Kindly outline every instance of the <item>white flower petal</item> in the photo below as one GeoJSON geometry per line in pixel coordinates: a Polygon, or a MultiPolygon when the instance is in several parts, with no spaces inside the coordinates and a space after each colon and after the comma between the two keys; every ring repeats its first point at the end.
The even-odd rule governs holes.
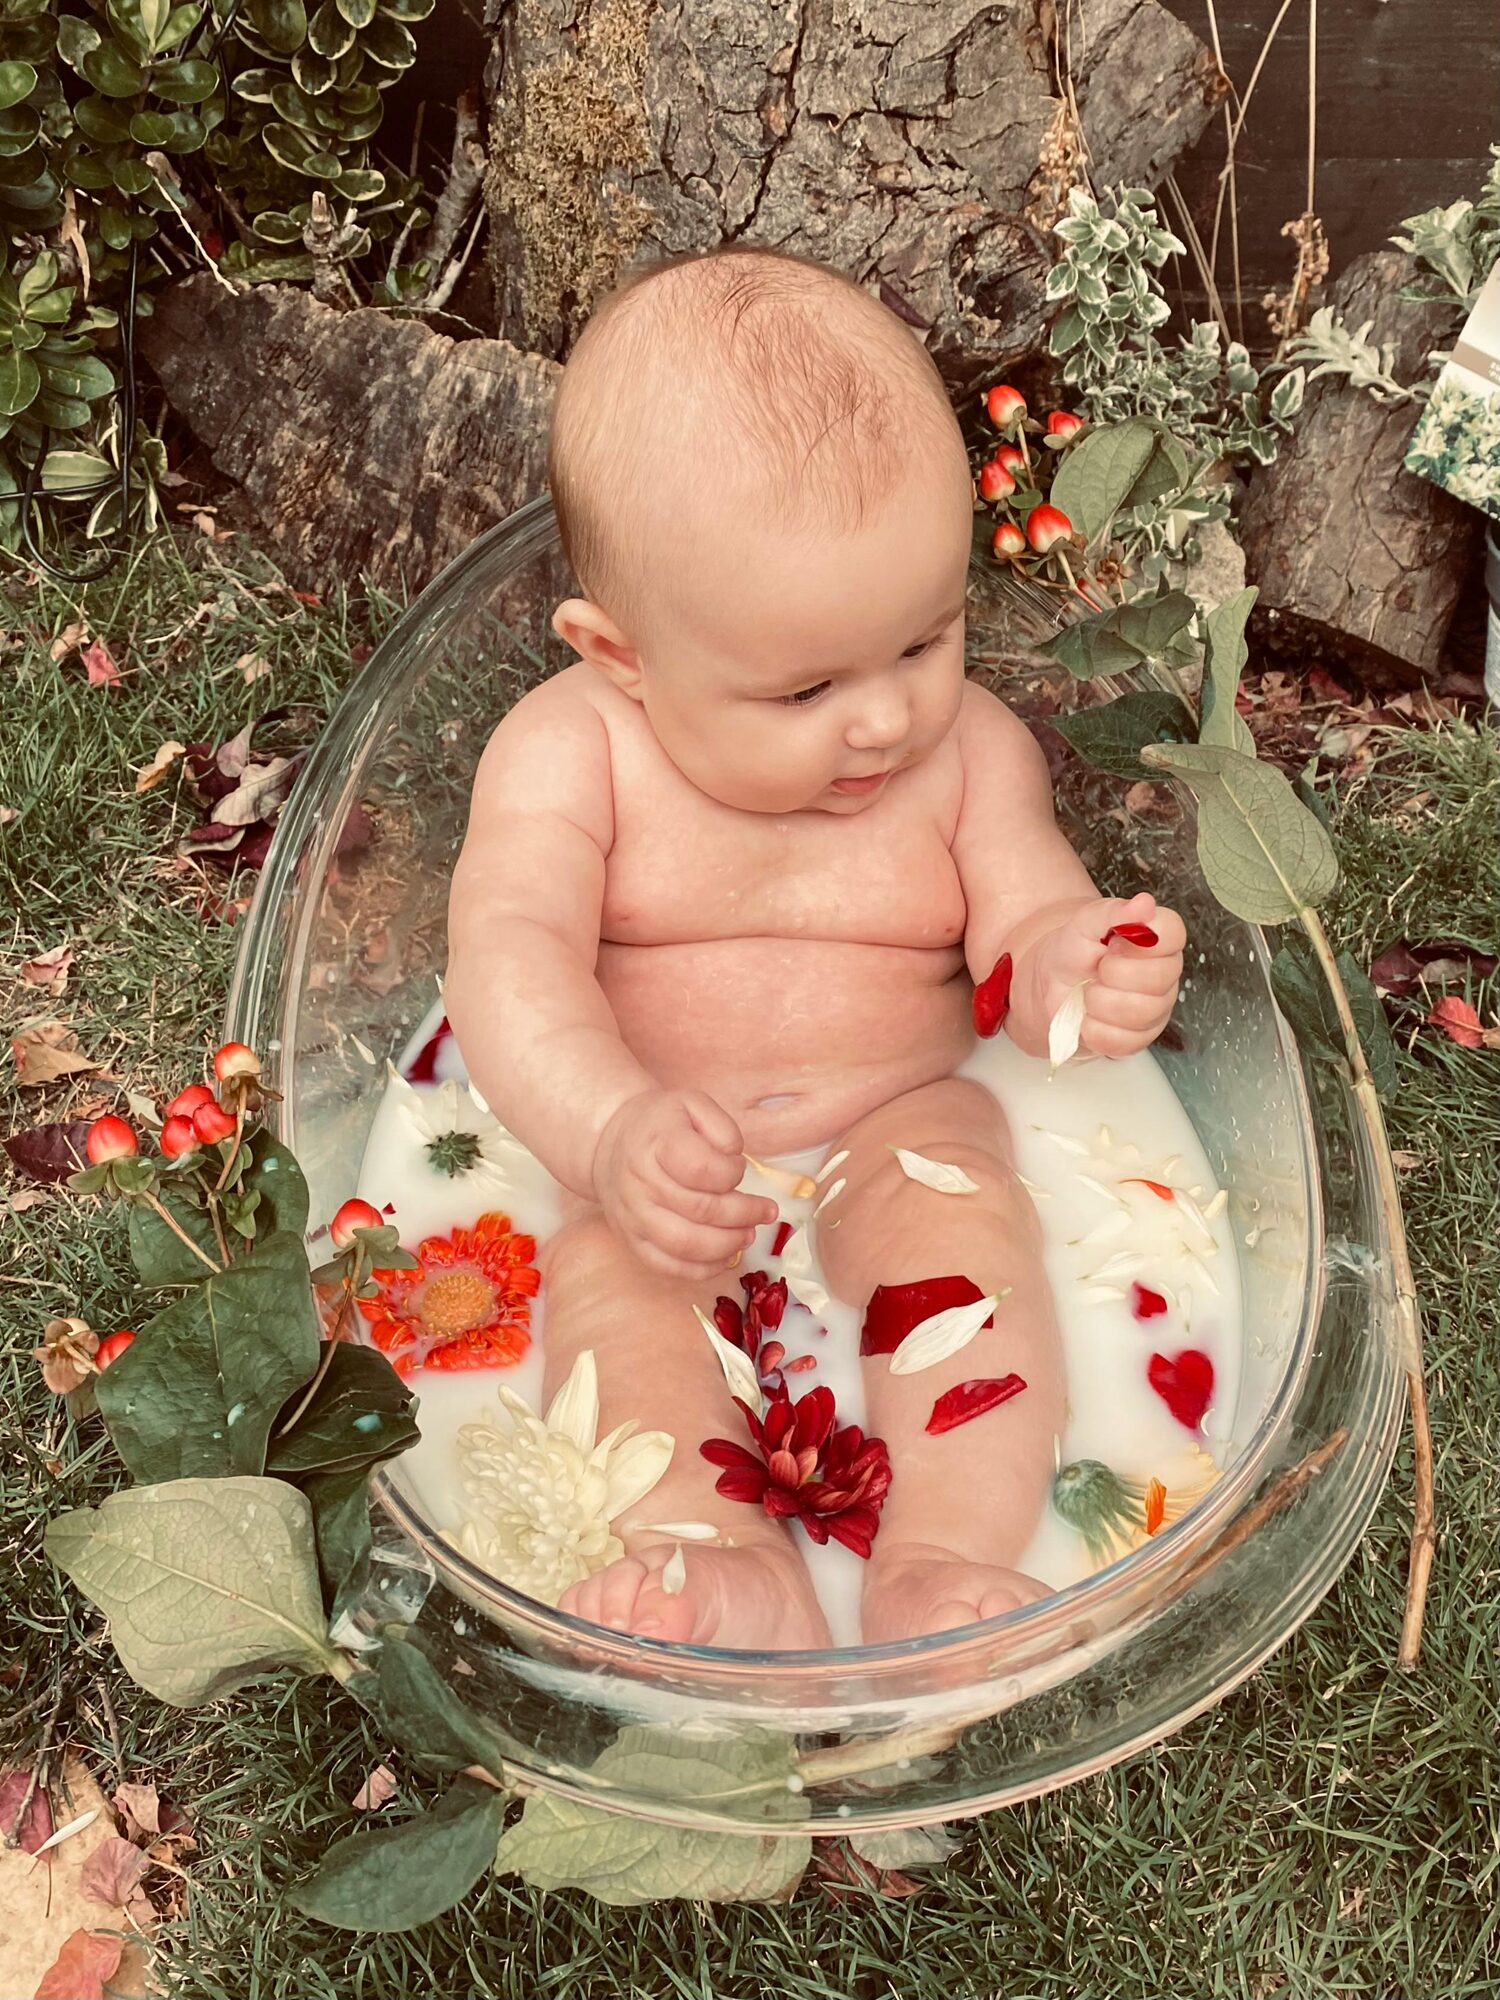
{"type": "Polygon", "coordinates": [[[686,1569],[683,1548],[678,1544],[660,1572],[660,1582],[664,1593],[672,1595],[680,1594],[686,1585],[686,1569]]]}
{"type": "Polygon", "coordinates": [[[739,1185],[739,1191],[762,1194],[776,1200],[806,1201],[811,1199],[815,1191],[815,1184],[811,1177],[791,1169],[760,1161],[747,1154],[745,1158],[747,1170],[739,1185]]]}
{"type": "Polygon", "coordinates": [[[548,1431],[571,1438],[583,1454],[591,1452],[596,1444],[599,1413],[597,1370],[593,1350],[585,1349],[579,1353],[568,1376],[548,1407],[545,1421],[548,1431]]]}
{"type": "Polygon", "coordinates": [[[1101,1249],[1131,1232],[1135,1226],[1134,1218],[1123,1207],[1111,1211],[1082,1237],[1073,1240],[1072,1246],[1084,1250],[1101,1249]]]}
{"type": "Polygon", "coordinates": [[[1186,1253],[1187,1260],[1197,1271],[1211,1293],[1216,1296],[1220,1294],[1220,1288],[1206,1262],[1193,1251],[1189,1250],[1186,1253]]]}
{"type": "Polygon", "coordinates": [[[1089,1275],[1091,1282],[1108,1283],[1117,1279],[1136,1279],[1147,1268],[1148,1258],[1140,1253],[1122,1251],[1109,1258],[1089,1275]]]}
{"type": "MultiPolygon", "coordinates": [[[[1043,1134],[1062,1151],[1077,1156],[1087,1156],[1090,1150],[1088,1146],[1072,1136],[1046,1129],[1043,1134]]],[[[1045,1128],[1034,1128],[1040,1130],[1045,1128]]]]}
{"type": "Polygon", "coordinates": [[[827,1311],[831,1298],[825,1287],[809,1277],[788,1275],[788,1290],[796,1300],[814,1314],[821,1314],[827,1311]]]}
{"type": "Polygon", "coordinates": [[[675,1441],[671,1434],[661,1431],[647,1431],[636,1434],[616,1447],[606,1465],[606,1485],[603,1512],[606,1519],[612,1523],[646,1497],[661,1480],[674,1455],[675,1441]]]}
{"type": "Polygon", "coordinates": [[[1085,1282],[1082,1287],[1082,1295],[1086,1301],[1093,1303],[1116,1302],[1123,1301],[1127,1295],[1123,1288],[1111,1285],[1085,1282]]]}
{"type": "Polygon", "coordinates": [[[1085,1013],[1085,990],[1089,982],[1085,981],[1071,989],[1053,1016],[1048,1032],[1049,1061],[1054,1071],[1066,1063],[1078,1050],[1085,1013]]]}
{"type": "Polygon", "coordinates": [[[820,1215],[825,1207],[842,1193],[847,1185],[847,1180],[841,1177],[833,1182],[826,1190],[813,1212],[814,1216],[820,1215]]]}
{"type": "Polygon", "coordinates": [[[632,1524],[632,1532],[638,1534],[655,1533],[681,1541],[719,1542],[720,1537],[719,1530],[712,1525],[704,1522],[688,1521],[632,1524]]]}
{"type": "Polygon", "coordinates": [[[1228,1201],[1228,1190],[1220,1189],[1212,1197],[1203,1210],[1204,1221],[1211,1224],[1226,1209],[1228,1201]]]}
{"type": "Polygon", "coordinates": [[[947,1195],[965,1195],[980,1192],[979,1185],[955,1164],[933,1160],[919,1153],[893,1145],[892,1150],[903,1172],[907,1177],[936,1192],[947,1195]]]}
{"type": "Polygon", "coordinates": [[[813,1263],[812,1247],[808,1230],[805,1225],[796,1229],[788,1239],[782,1251],[781,1261],[783,1273],[789,1278],[810,1273],[813,1263]]]}
{"type": "Polygon", "coordinates": [[[719,1362],[731,1394],[745,1403],[758,1416],[763,1413],[765,1405],[754,1366],[744,1352],[722,1336],[710,1318],[695,1303],[693,1310],[719,1362]]]}
{"type": "Polygon", "coordinates": [[[1109,1187],[1095,1178],[1078,1172],[1074,1177],[1077,1184],[1098,1194],[1113,1206],[1124,1208],[1124,1200],[1117,1190],[1109,1187]]]}
{"type": "Polygon", "coordinates": [[[840,1165],[850,1157],[849,1149],[844,1149],[832,1155],[827,1159],[814,1177],[815,1184],[820,1184],[840,1165]]]}
{"type": "Polygon", "coordinates": [[[1218,1254],[1218,1244],[1214,1233],[1197,1201],[1185,1190],[1179,1189],[1174,1191],[1176,1204],[1200,1234],[1208,1254],[1218,1254]]]}
{"type": "Polygon", "coordinates": [[[914,1326],[891,1356],[890,1374],[905,1375],[923,1371],[957,1353],[974,1338],[1006,1292],[1002,1292],[965,1305],[945,1309],[914,1326]]]}
{"type": "Polygon", "coordinates": [[[1018,1172],[1015,1177],[1034,1202],[1052,1198],[1051,1191],[1042,1188],[1018,1172]]]}

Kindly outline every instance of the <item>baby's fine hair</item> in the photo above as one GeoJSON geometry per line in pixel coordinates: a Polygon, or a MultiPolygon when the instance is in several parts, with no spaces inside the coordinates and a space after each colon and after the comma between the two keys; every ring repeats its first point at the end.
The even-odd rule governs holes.
{"type": "Polygon", "coordinates": [[[961,435],[939,373],[918,339],[897,316],[843,273],[786,252],[732,245],[635,267],[593,312],[564,371],[552,414],[547,473],[566,553],[585,592],[628,631],[639,609],[636,587],[663,526],[715,496],[733,495],[779,526],[850,532],[872,516],[916,452],[963,451],[961,435]]]}

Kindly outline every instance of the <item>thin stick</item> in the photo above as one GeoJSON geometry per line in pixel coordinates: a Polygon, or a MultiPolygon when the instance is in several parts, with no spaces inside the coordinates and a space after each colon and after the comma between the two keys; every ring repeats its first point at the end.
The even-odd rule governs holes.
{"type": "Polygon", "coordinates": [[[1347,1441],[1348,1429],[1340,1428],[1308,1453],[1276,1481],[1258,1501],[1232,1524],[1181,1576],[1174,1587],[1174,1594],[1180,1594],[1193,1582],[1256,1532],[1319,1475],[1347,1441]]]}
{"type": "Polygon", "coordinates": [[[1421,1317],[1409,1255],[1400,1198],[1380,1101],[1327,936],[1315,911],[1302,910],[1300,919],[1330,988],[1340,1020],[1354,1093],[1371,1144],[1383,1212],[1390,1234],[1390,1248],[1398,1344],[1406,1374],[1413,1446],[1413,1509],[1406,1599],[1396,1663],[1403,1671],[1415,1667],[1420,1654],[1426,1599],[1435,1550],[1435,1509],[1432,1441],[1424,1378],[1421,1317]]]}
{"type": "Polygon", "coordinates": [[[292,1413],[274,1435],[279,1439],[291,1431],[302,1416],[317,1392],[331,1365],[334,1351],[338,1344],[354,1291],[354,1276],[352,1272],[345,1278],[343,1295],[333,1328],[327,1338],[317,1368],[292,1413]]]}
{"type": "Polygon", "coordinates": [[[228,1179],[232,1166],[237,1159],[243,1138],[245,1115],[245,1099],[242,1091],[237,1100],[235,1129],[231,1148],[225,1158],[219,1175],[212,1190],[215,1195],[221,1193],[228,1179]]]}
{"type": "Polygon", "coordinates": [[[1307,173],[1305,212],[1310,217],[1315,211],[1317,116],[1317,52],[1318,0],[1309,0],[1308,102],[1307,173]]]}
{"type": "Polygon", "coordinates": [[[18,1846],[21,1830],[39,1782],[41,1768],[47,1757],[52,1735],[64,1696],[64,1684],[59,1678],[51,1709],[44,1725],[41,1742],[31,1767],[26,1787],[11,1825],[5,1833],[5,1847],[12,1849],[18,1846]]]}
{"type": "Polygon", "coordinates": [[[1194,263],[1203,282],[1208,304],[1227,342],[1232,337],[1210,260],[1203,246],[1200,234],[1174,175],[1168,175],[1165,185],[1176,207],[1179,220],[1187,236],[1194,263]]]}
{"type": "Polygon", "coordinates": [[[102,1677],[98,1684],[98,1691],[111,1744],[116,1785],[123,1784],[125,1772],[122,1744],[117,1716],[107,1683],[102,1677]]]}
{"type": "MultiPolygon", "coordinates": [[[[1237,337],[1243,340],[1243,310],[1238,219],[1238,206],[1233,118],[1227,94],[1222,109],[1226,140],[1226,154],[1224,172],[1227,184],[1230,219],[1235,312],[1237,337]]],[[[1219,75],[1232,92],[1232,88],[1224,63],[1215,0],[1205,0],[1212,46],[1219,75]]],[[[1217,242],[1212,250],[1216,259],[1217,242]]]]}
{"type": "MultiPolygon", "coordinates": [[[[1239,108],[1230,137],[1230,159],[1234,156],[1249,105],[1271,47],[1292,4],[1292,0],[1283,1],[1263,43],[1244,93],[1239,102],[1239,108]]],[[[1209,247],[1210,261],[1216,264],[1226,187],[1229,170],[1228,163],[1220,175],[1209,247]]]]}
{"type": "Polygon", "coordinates": [[[146,1192],[137,1197],[154,1212],[175,1236],[215,1275],[221,1274],[223,1268],[207,1255],[180,1226],[154,1193],[146,1192]]]}

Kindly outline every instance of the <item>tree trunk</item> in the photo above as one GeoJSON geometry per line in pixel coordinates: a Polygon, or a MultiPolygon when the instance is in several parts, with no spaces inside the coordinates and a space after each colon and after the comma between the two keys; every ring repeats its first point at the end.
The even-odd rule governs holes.
{"type": "MultiPolygon", "coordinates": [[[[1256,627],[1273,652],[1283,644],[1319,651],[1330,665],[1344,665],[1367,680],[1408,682],[1438,670],[1449,623],[1477,540],[1478,518],[1440,489],[1402,469],[1418,410],[1412,401],[1383,405],[1339,377],[1313,384],[1295,430],[1274,465],[1255,472],[1240,524],[1250,580],[1261,588],[1256,627]]],[[[1371,340],[1393,347],[1392,376],[1404,384],[1423,379],[1428,351],[1447,342],[1453,332],[1452,308],[1402,301],[1397,294],[1414,273],[1403,254],[1383,251],[1355,260],[1333,289],[1329,301],[1354,330],[1373,318],[1371,340]]]]}
{"type": "Polygon", "coordinates": [[[518,345],[563,360],[596,301],[638,257],[700,250],[728,241],[786,248],[834,264],[881,295],[919,329],[951,384],[966,390],[1037,345],[1045,323],[1042,290],[1051,255],[1048,231],[1085,155],[1095,184],[1156,182],[1202,131],[1225,86],[1208,50],[1154,0],[1008,0],[717,0],[490,0],[490,168],[486,189],[500,332],[518,345]]]}
{"type": "Polygon", "coordinates": [[[323,590],[364,575],[391,590],[418,589],[475,538],[544,488],[546,419],[559,370],[554,363],[495,340],[454,341],[376,310],[335,311],[296,289],[263,286],[234,294],[205,274],[168,290],[140,326],[139,341],[173,405],[208,447],[218,469],[242,487],[287,574],[300,585],[323,590]]]}

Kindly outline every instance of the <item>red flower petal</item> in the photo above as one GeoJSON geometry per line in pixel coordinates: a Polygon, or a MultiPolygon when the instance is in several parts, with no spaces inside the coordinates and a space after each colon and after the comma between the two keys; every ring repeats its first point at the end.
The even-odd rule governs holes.
{"type": "Polygon", "coordinates": [[[1427,1017],[1428,1024],[1438,1028],[1457,1044],[1467,1048],[1480,1048],[1486,1044],[1486,1034],[1480,1017],[1471,1003],[1455,997],[1446,997],[1436,1004],[1427,1017]]]}
{"type": "Polygon", "coordinates": [[[1211,1359],[1200,1350],[1186,1349],[1171,1357],[1153,1353],[1148,1364],[1148,1380],[1176,1420],[1191,1431],[1197,1430],[1212,1399],[1215,1373],[1211,1359]]]}
{"type": "Polygon", "coordinates": [[[941,1434],[968,1422],[1016,1396],[1028,1386],[1018,1374],[1012,1373],[1002,1378],[975,1379],[959,1383],[936,1399],[925,1428],[929,1434],[941,1434]]]}
{"type": "MultiPolygon", "coordinates": [[[[978,1301],[985,1295],[966,1277],[955,1275],[915,1281],[902,1285],[877,1287],[867,1306],[861,1333],[860,1353],[862,1357],[893,1353],[913,1327],[940,1311],[978,1301]]],[[[984,1325],[993,1325],[993,1315],[984,1325]]]]}
{"type": "Polygon", "coordinates": [[[1153,1477],[1148,1484],[1144,1496],[1144,1523],[1147,1536],[1153,1536],[1162,1526],[1165,1516],[1166,1488],[1160,1480],[1153,1477]]]}
{"type": "Polygon", "coordinates": [[[746,1293],[746,1318],[752,1313],[756,1316],[761,1327],[773,1330],[780,1326],[788,1301],[788,1284],[785,1278],[769,1281],[765,1272],[752,1272],[742,1277],[741,1284],[746,1293]]]}
{"type": "Polygon", "coordinates": [[[417,1083],[430,1083],[436,1081],[436,1066],[438,1058],[446,1042],[452,1039],[452,1031],[445,1015],[432,1034],[422,1046],[405,1072],[406,1081],[417,1083]]]}
{"type": "Polygon", "coordinates": [[[1158,933],[1151,927],[1143,923],[1131,922],[1111,926],[1099,941],[1105,945],[1117,937],[1130,944],[1141,947],[1153,947],[1159,943],[1158,933]]]}
{"type": "Polygon", "coordinates": [[[769,1374],[782,1365],[785,1355],[785,1346],[778,1340],[768,1340],[763,1342],[758,1353],[756,1365],[762,1374],[769,1374]]]}
{"type": "Polygon", "coordinates": [[[1123,1178],[1120,1185],[1133,1184],[1140,1185],[1148,1189],[1160,1199],[1169,1202],[1175,1199],[1174,1190],[1166,1184],[1143,1177],[1133,1176],[1123,1178]]]}
{"type": "Polygon", "coordinates": [[[794,1231],[794,1225],[788,1221],[783,1221],[778,1224],[772,1244],[771,1252],[772,1258],[781,1258],[786,1245],[794,1231]]]}
{"type": "Polygon", "coordinates": [[[745,1345],[742,1308],[728,1296],[720,1295],[715,1302],[712,1317],[718,1333],[734,1346],[743,1350],[745,1345]]]}
{"type": "Polygon", "coordinates": [[[1162,1294],[1138,1282],[1133,1282],[1130,1292],[1130,1304],[1133,1315],[1140,1322],[1165,1314],[1168,1310],[1167,1300],[1162,1294]]]}
{"type": "Polygon", "coordinates": [[[983,1039],[993,1037],[1003,1025],[1010,1009],[1010,992],[1013,973],[1012,956],[1002,952],[990,973],[974,990],[972,1005],[973,1024],[976,1034],[983,1039]]]}
{"type": "Polygon", "coordinates": [[[816,1357],[810,1354],[803,1354],[781,1364],[785,1373],[803,1372],[813,1369],[818,1365],[816,1357]]]}
{"type": "Polygon", "coordinates": [[[763,1482],[766,1476],[765,1465],[743,1446],[725,1439],[709,1439],[700,1444],[700,1455],[710,1463],[727,1469],[732,1468],[753,1471],[763,1482]]]}

